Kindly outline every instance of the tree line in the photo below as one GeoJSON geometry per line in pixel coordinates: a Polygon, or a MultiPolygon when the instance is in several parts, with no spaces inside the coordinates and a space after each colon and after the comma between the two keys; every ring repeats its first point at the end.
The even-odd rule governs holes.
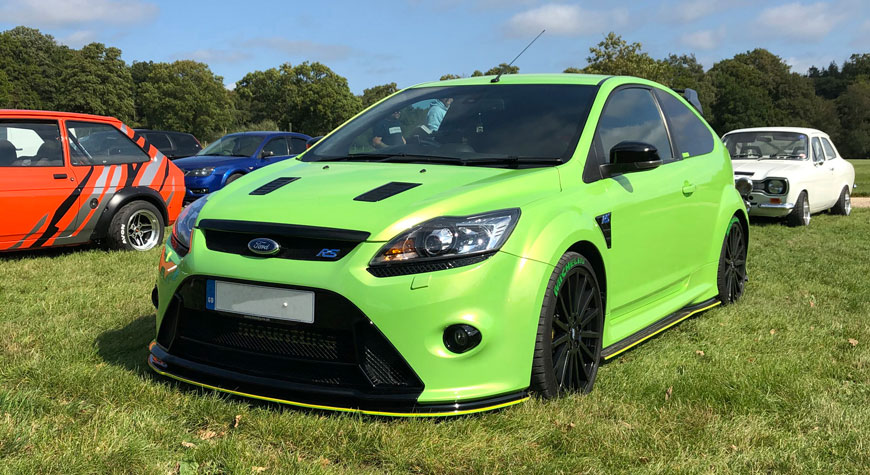
{"type": "MultiPolygon", "coordinates": [[[[262,129],[292,130],[315,135],[325,134],[364,108],[397,91],[396,82],[366,88],[361,96],[351,93],[346,79],[319,62],[285,63],[277,67],[246,74],[231,91],[224,87],[223,78],[214,74],[206,64],[190,60],[124,63],[120,49],[95,42],[76,50],[59,44],[53,38],[34,29],[21,26],[0,33],[0,108],[60,110],[114,116],[133,126],[189,132],[208,142],[230,131],[262,129]]],[[[570,67],[563,72],[638,76],[676,88],[697,89],[708,122],[720,134],[737,128],[761,126],[800,126],[817,128],[830,134],[845,157],[870,157],[870,54],[854,54],[841,65],[833,63],[824,68],[812,67],[804,74],[796,73],[779,57],[764,49],[755,49],[718,62],[706,71],[693,54],[673,55],[658,60],[643,51],[642,43],[630,43],[612,32],[591,49],[584,68],[570,67]]],[[[519,73],[519,67],[501,64],[485,71],[475,70],[470,76],[519,73]]],[[[439,79],[460,78],[466,74],[447,73],[439,79]]]]}

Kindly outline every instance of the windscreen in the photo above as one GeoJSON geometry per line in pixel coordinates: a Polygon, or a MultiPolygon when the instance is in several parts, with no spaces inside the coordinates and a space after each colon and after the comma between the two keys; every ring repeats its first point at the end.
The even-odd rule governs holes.
{"type": "Polygon", "coordinates": [[[741,132],[728,134],[724,137],[723,141],[732,159],[770,159],[793,160],[804,160],[808,158],[808,143],[806,134],[791,132],[762,131],[760,132],[741,132]]]}
{"type": "Polygon", "coordinates": [[[227,135],[200,151],[197,155],[207,155],[230,156],[248,157],[253,156],[259,146],[262,142],[264,136],[256,135],[227,135]]]}
{"type": "Polygon", "coordinates": [[[456,158],[473,165],[475,160],[506,158],[539,158],[569,160],[574,151],[597,89],[593,86],[571,85],[496,85],[485,85],[419,88],[404,91],[375,106],[318,144],[302,158],[306,161],[328,160],[343,157],[383,156],[392,154],[406,156],[456,158]]]}

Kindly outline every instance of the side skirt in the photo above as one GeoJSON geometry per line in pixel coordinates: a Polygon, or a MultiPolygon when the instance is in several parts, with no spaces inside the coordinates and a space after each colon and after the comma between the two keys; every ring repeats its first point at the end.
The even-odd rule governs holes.
{"type": "Polygon", "coordinates": [[[685,307],[675,312],[647,327],[624,339],[610,345],[602,350],[601,355],[602,359],[609,359],[623,352],[671,327],[695,314],[719,305],[721,303],[716,297],[700,303],[685,307]]]}

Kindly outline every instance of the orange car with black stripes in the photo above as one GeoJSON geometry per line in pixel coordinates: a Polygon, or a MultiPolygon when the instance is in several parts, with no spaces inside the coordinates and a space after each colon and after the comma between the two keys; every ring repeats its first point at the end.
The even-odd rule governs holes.
{"type": "Polygon", "coordinates": [[[75,113],[0,109],[0,241],[0,251],[13,251],[98,242],[105,243],[109,248],[146,251],[162,243],[165,226],[173,224],[180,213],[185,192],[183,173],[155,147],[131,128],[116,118],[75,113]]]}

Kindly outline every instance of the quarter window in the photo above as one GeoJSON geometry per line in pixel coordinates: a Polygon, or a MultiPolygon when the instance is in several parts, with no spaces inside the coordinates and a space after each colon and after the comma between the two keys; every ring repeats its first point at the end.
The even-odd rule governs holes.
{"type": "Polygon", "coordinates": [[[819,162],[824,161],[824,156],[821,144],[819,138],[815,137],[812,139],[813,157],[813,162],[819,162]]]}
{"type": "Polygon", "coordinates": [[[307,146],[307,141],[303,139],[297,138],[291,138],[292,148],[292,153],[297,154],[301,153],[305,151],[307,146]]]}
{"type": "Polygon", "coordinates": [[[707,126],[697,117],[695,113],[674,96],[664,91],[656,89],[655,93],[658,98],[663,111],[668,120],[671,137],[674,141],[677,152],[683,158],[711,153],[714,147],[713,137],[707,126]]]}
{"type": "Polygon", "coordinates": [[[266,144],[263,149],[263,156],[284,156],[289,155],[288,145],[284,137],[273,139],[266,144]]]}
{"type": "Polygon", "coordinates": [[[10,120],[0,121],[0,167],[58,167],[63,166],[63,154],[58,123],[54,121],[41,121],[19,120],[10,120]]]}
{"type": "Polygon", "coordinates": [[[145,162],[150,160],[149,156],[129,138],[112,125],[86,122],[67,121],[67,127],[71,161],[73,165],[110,165],[145,162]]]}
{"type": "Polygon", "coordinates": [[[821,140],[822,140],[822,144],[825,152],[826,158],[830,160],[836,157],[836,153],[832,145],[827,139],[823,137],[821,140]]]}

